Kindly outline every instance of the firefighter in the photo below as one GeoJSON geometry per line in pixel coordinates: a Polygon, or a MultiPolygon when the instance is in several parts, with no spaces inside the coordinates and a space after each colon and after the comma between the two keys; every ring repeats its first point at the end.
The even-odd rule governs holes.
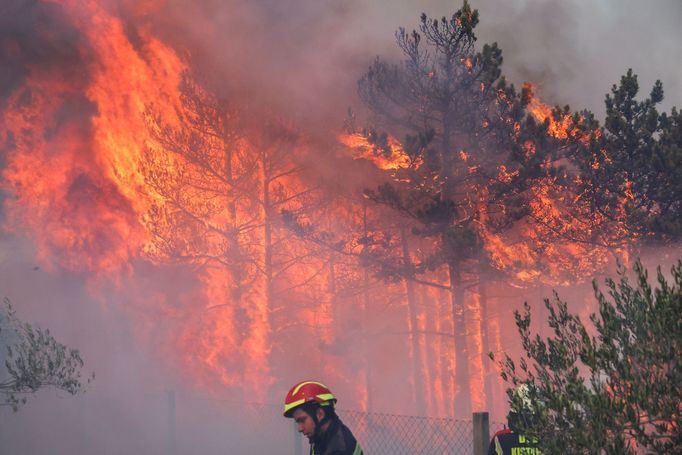
{"type": "Polygon", "coordinates": [[[509,427],[499,431],[494,435],[489,446],[488,455],[542,455],[541,451],[537,446],[539,441],[535,438],[529,437],[522,433],[522,429],[532,426],[534,422],[534,415],[529,396],[527,384],[522,384],[513,393],[514,397],[512,405],[507,417],[509,427]]]}
{"type": "Polygon", "coordinates": [[[284,404],[284,416],[295,420],[299,432],[306,436],[310,443],[310,455],[363,455],[363,451],[350,430],[343,424],[335,412],[335,404],[337,400],[330,390],[322,383],[315,381],[303,381],[293,386],[286,396],[284,404]]]}

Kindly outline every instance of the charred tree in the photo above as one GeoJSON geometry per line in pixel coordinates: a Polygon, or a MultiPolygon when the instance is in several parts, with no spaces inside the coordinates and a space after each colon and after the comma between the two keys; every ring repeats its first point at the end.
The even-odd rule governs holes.
{"type": "MultiPolygon", "coordinates": [[[[414,282],[408,279],[404,280],[405,286],[408,314],[413,366],[412,369],[416,410],[418,415],[425,415],[426,408],[425,397],[425,380],[423,370],[420,328],[418,323],[417,314],[418,313],[414,282]]],[[[407,234],[403,228],[400,235],[402,250],[402,257],[404,265],[407,269],[413,268],[408,241],[407,234]]]]}

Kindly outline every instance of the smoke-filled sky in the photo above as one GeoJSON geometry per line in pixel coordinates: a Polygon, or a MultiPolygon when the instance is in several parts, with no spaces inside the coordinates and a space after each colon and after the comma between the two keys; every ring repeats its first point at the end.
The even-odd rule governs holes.
{"type": "MultiPolygon", "coordinates": [[[[400,57],[393,35],[397,27],[416,28],[421,11],[432,17],[450,16],[462,4],[458,1],[436,0],[412,1],[346,0],[228,0],[141,2],[129,0],[106,0],[112,10],[137,23],[146,22],[154,32],[196,63],[202,62],[204,77],[230,96],[250,99],[256,104],[283,111],[304,122],[321,123],[327,130],[331,122],[340,124],[349,106],[361,111],[355,92],[356,82],[376,55],[397,61],[400,57]]],[[[517,0],[513,1],[475,0],[470,3],[481,12],[477,30],[480,45],[497,41],[504,55],[503,73],[518,86],[525,81],[537,84],[540,97],[548,104],[570,105],[574,109],[590,109],[603,119],[603,97],[630,67],[640,76],[641,94],[647,94],[656,78],[663,81],[666,97],[662,106],[667,110],[682,100],[682,3],[678,0],[656,0],[644,3],[633,0],[517,0]]],[[[55,4],[45,7],[34,1],[14,0],[5,6],[2,35],[17,37],[32,50],[31,63],[38,59],[48,68],[62,58],[74,64],[79,37],[70,30],[49,35],[59,39],[58,45],[44,43],[42,34],[37,35],[30,29],[37,24],[61,27],[62,19],[44,20],[45,16],[59,10],[55,4]]],[[[1,96],[14,84],[21,73],[14,65],[3,65],[1,96]]],[[[12,47],[6,44],[0,58],[12,60],[12,47]]]]}
{"type": "MultiPolygon", "coordinates": [[[[355,83],[375,55],[398,57],[392,34],[399,27],[416,28],[421,11],[432,17],[450,16],[462,4],[458,1],[292,0],[202,2],[201,6],[190,6],[182,0],[172,0],[171,15],[164,18],[176,27],[164,26],[176,44],[199,43],[211,62],[224,71],[219,77],[236,76],[241,89],[256,97],[264,94],[270,102],[283,102],[303,118],[320,118],[320,113],[333,116],[358,101],[354,98],[355,83]]],[[[526,81],[538,84],[541,97],[549,104],[569,105],[574,109],[590,109],[602,119],[604,95],[630,67],[639,75],[643,94],[647,95],[655,79],[662,79],[666,93],[665,109],[679,103],[682,96],[682,28],[682,3],[677,0],[657,0],[645,3],[632,0],[519,0],[513,1],[479,0],[470,3],[480,11],[479,44],[498,41],[505,59],[503,71],[517,86],[526,81]]]]}

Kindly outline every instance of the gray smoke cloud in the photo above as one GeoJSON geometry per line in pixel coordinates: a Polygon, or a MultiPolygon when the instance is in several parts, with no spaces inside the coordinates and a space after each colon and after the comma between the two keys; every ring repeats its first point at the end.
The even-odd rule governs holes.
{"type": "MultiPolygon", "coordinates": [[[[132,335],[135,331],[127,316],[92,300],[84,278],[62,272],[37,270],[31,243],[8,235],[0,237],[0,296],[11,296],[21,318],[51,328],[60,341],[82,349],[87,371],[95,370],[99,376],[87,396],[74,398],[52,393],[40,395],[15,417],[0,413],[0,453],[169,453],[172,436],[167,388],[177,387],[178,441],[190,453],[266,453],[243,442],[250,429],[226,411],[234,406],[183,392],[180,385],[155,363],[154,346],[140,347],[132,335]]],[[[202,1],[176,0],[145,10],[132,0],[125,2],[110,2],[110,8],[137,23],[143,22],[161,38],[196,61],[211,84],[227,94],[296,119],[310,136],[323,138],[339,130],[348,106],[359,108],[355,83],[376,55],[397,61],[400,57],[392,35],[398,27],[415,28],[422,11],[433,17],[450,16],[462,3],[442,0],[407,1],[389,0],[212,0],[202,1]]],[[[677,0],[658,0],[645,4],[631,0],[523,0],[515,1],[481,0],[470,2],[480,11],[479,44],[497,41],[505,54],[504,72],[515,85],[527,81],[539,84],[539,94],[546,103],[589,109],[603,117],[603,96],[630,66],[639,75],[643,94],[647,94],[655,79],[662,79],[666,93],[663,109],[682,104],[682,45],[682,4],[677,0]]],[[[1,16],[0,101],[25,77],[25,64],[79,68],[80,36],[62,18],[56,5],[45,7],[38,2],[14,0],[1,16]],[[43,35],[31,32],[40,24],[45,30],[62,32],[43,35]],[[46,46],[56,35],[57,45],[46,46]]],[[[247,419],[279,433],[269,443],[269,450],[295,445],[287,422],[280,421],[278,409],[240,410],[267,420],[247,419]]],[[[404,382],[402,374],[394,374],[394,380],[404,382]]]]}
{"type": "MultiPolygon", "coordinates": [[[[347,106],[360,104],[355,95],[356,82],[376,54],[391,60],[400,58],[393,35],[397,27],[416,28],[421,11],[432,17],[450,16],[462,4],[456,1],[434,0],[417,1],[299,0],[209,2],[200,6],[190,6],[182,0],[175,0],[171,11],[181,12],[179,26],[183,33],[175,36],[175,41],[189,41],[202,50],[227,83],[236,83],[238,91],[280,107],[303,119],[341,119],[347,106]]],[[[496,41],[502,49],[505,60],[503,71],[515,85],[527,81],[539,85],[539,93],[547,104],[570,105],[574,109],[588,108],[603,118],[603,97],[630,67],[640,76],[641,93],[647,95],[655,79],[661,79],[666,91],[665,110],[678,103],[682,96],[682,77],[680,73],[682,30],[682,3],[676,0],[659,0],[646,4],[632,0],[603,0],[592,2],[581,0],[524,0],[514,1],[478,0],[470,3],[480,11],[479,44],[496,41]]]]}
{"type": "Polygon", "coordinates": [[[480,32],[482,40],[498,40],[505,54],[504,72],[515,82],[527,81],[539,84],[540,92],[548,103],[564,105],[568,104],[574,109],[587,108],[602,118],[604,114],[604,96],[630,67],[639,77],[641,95],[648,95],[655,80],[660,78],[667,94],[662,108],[668,110],[674,105],[680,106],[682,97],[682,77],[680,73],[682,31],[679,26],[682,16],[682,3],[675,0],[660,0],[644,4],[634,1],[603,0],[594,2],[578,0],[564,1],[524,0],[517,2],[480,2],[481,21],[480,32]]]}

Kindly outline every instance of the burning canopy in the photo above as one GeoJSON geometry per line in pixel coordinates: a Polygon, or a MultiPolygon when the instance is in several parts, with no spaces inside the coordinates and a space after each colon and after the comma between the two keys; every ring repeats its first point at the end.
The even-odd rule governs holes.
{"type": "Polygon", "coordinates": [[[501,77],[501,52],[497,45],[474,48],[478,13],[466,5],[448,20],[422,18],[419,32],[398,31],[398,44],[407,59],[397,65],[377,59],[359,83],[360,96],[371,112],[367,129],[349,125],[334,153],[320,152],[311,135],[281,113],[258,106],[201,80],[192,57],[183,58],[142,19],[153,2],[126,9],[90,1],[33,2],[30,31],[11,29],[2,36],[3,55],[14,73],[2,93],[0,133],[4,155],[3,184],[9,195],[4,204],[7,229],[25,233],[35,242],[41,265],[68,269],[88,276],[95,294],[108,283],[118,284],[117,299],[147,309],[139,327],[141,340],[164,336],[163,354],[178,362],[191,380],[213,390],[228,387],[250,397],[276,383],[292,383],[290,363],[313,375],[324,374],[345,385],[359,397],[353,406],[370,407],[373,364],[391,361],[372,353],[399,345],[412,361],[390,364],[411,377],[411,393],[418,412],[467,414],[467,401],[477,408],[489,407],[492,393],[483,355],[500,342],[500,326],[488,321],[487,280],[522,289],[538,283],[567,283],[590,276],[609,262],[610,254],[627,255],[638,240],[656,237],[672,238],[679,232],[679,158],[665,151],[680,145],[680,114],[656,115],[657,91],[645,102],[635,102],[636,78],[630,74],[613,93],[605,130],[588,114],[545,107],[527,84],[519,93],[501,77]],[[656,166],[627,165],[628,138],[643,130],[651,132],[635,148],[654,155],[656,166]],[[157,317],[173,319],[180,333],[158,334],[157,317]],[[398,344],[378,339],[400,326],[398,344]],[[161,272],[151,284],[141,271],[149,266],[161,272]],[[181,270],[182,283],[171,283],[169,270],[181,270]],[[652,180],[661,175],[666,191],[655,190],[652,180]],[[320,172],[343,175],[321,180],[320,172]],[[641,114],[629,118],[625,105],[641,114]]]}

